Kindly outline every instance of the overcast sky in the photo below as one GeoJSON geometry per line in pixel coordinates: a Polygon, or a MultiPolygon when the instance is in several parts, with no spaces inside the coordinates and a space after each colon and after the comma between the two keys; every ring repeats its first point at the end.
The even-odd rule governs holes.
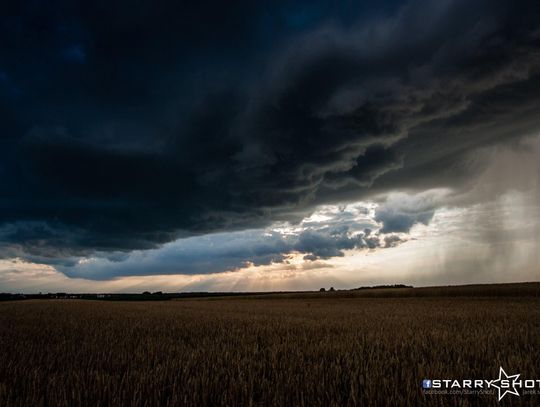
{"type": "Polygon", "coordinates": [[[350,288],[364,285],[400,283],[422,285],[540,280],[540,5],[539,1],[481,0],[294,2],[141,1],[133,2],[20,1],[0,7],[0,291],[195,291],[316,289],[322,287],[350,288]]]}

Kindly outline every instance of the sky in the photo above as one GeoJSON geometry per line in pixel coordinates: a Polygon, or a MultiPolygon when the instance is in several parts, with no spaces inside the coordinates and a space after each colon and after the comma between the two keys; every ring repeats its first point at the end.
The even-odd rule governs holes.
{"type": "Polygon", "coordinates": [[[381,284],[411,284],[416,286],[540,280],[540,3],[536,1],[483,0],[254,2],[98,1],[88,2],[29,0],[0,5],[0,292],[83,292],[312,290],[331,286],[342,289],[381,284]]]}

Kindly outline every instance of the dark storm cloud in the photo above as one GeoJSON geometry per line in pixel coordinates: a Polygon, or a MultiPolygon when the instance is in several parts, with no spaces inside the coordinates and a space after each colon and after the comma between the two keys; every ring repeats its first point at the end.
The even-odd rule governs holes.
{"type": "Polygon", "coordinates": [[[344,256],[344,250],[385,248],[395,246],[402,241],[395,235],[386,235],[383,240],[378,234],[372,235],[368,232],[351,233],[346,225],[338,229],[324,227],[307,229],[299,233],[286,235],[276,232],[266,232],[262,230],[248,230],[189,237],[166,244],[158,249],[142,251],[134,251],[128,254],[116,253],[107,257],[99,256],[54,264],[55,268],[69,277],[102,280],[125,276],[181,274],[188,275],[210,274],[237,270],[251,265],[260,266],[276,263],[286,263],[290,254],[297,253],[302,254],[304,260],[311,261],[344,256]]]}
{"type": "MultiPolygon", "coordinates": [[[[188,237],[165,244],[156,249],[127,251],[100,251],[96,248],[73,250],[73,242],[77,242],[79,247],[85,247],[85,243],[80,241],[86,236],[83,230],[78,233],[53,227],[43,222],[23,222],[4,225],[0,230],[0,258],[20,258],[28,262],[50,265],[67,276],[95,280],[105,280],[125,276],[167,274],[210,274],[237,270],[251,265],[262,266],[274,263],[289,264],[290,255],[300,255],[306,261],[311,262],[344,256],[346,250],[370,250],[394,247],[406,240],[396,235],[380,233],[381,225],[372,218],[373,213],[365,206],[355,204],[342,207],[330,206],[321,208],[311,217],[292,227],[286,223],[267,229],[253,229],[188,237]]],[[[417,199],[410,199],[409,208],[418,207],[422,203],[417,199]]],[[[393,205],[390,200],[386,205],[393,205]]]]}
{"type": "MultiPolygon", "coordinates": [[[[77,6],[71,2],[20,2],[2,6],[0,60],[0,223],[3,227],[2,244],[26,257],[46,255],[60,259],[92,253],[148,249],[180,237],[209,232],[261,227],[273,221],[298,221],[319,203],[362,198],[400,188],[462,187],[476,169],[460,164],[473,149],[520,136],[520,131],[538,128],[540,7],[536,1],[468,1],[395,3],[373,12],[368,4],[359,9],[316,2],[305,5],[276,3],[270,8],[254,2],[180,4],[176,2],[93,2],[77,6]]],[[[324,258],[357,243],[334,236],[322,252],[324,237],[308,234],[298,241],[299,249],[324,258]]],[[[406,231],[416,222],[428,223],[430,215],[380,210],[378,216],[386,231],[406,231]]]]}
{"type": "MultiPolygon", "coordinates": [[[[445,190],[431,190],[411,195],[400,193],[394,193],[389,195],[385,202],[380,203],[376,209],[374,215],[374,220],[381,225],[379,232],[384,234],[389,233],[408,233],[413,226],[417,224],[427,225],[433,217],[436,209],[444,205],[445,201],[449,201],[448,196],[449,192],[445,190]]],[[[393,237],[389,237],[389,243],[398,242],[393,237]]]]}
{"type": "Polygon", "coordinates": [[[384,233],[397,232],[405,233],[409,231],[414,224],[421,223],[427,225],[433,216],[435,211],[426,211],[418,213],[402,212],[396,211],[394,210],[382,209],[377,211],[376,217],[375,219],[384,225],[380,232],[384,233]]]}

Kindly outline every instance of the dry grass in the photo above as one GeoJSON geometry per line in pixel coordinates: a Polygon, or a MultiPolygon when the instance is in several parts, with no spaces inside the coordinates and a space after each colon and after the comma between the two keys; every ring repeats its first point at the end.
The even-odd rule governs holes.
{"type": "MultiPolygon", "coordinates": [[[[540,378],[540,298],[339,298],[319,296],[315,298],[192,300],[161,302],[105,302],[76,300],[24,301],[0,303],[0,406],[142,405],[218,406],[223,405],[333,406],[352,405],[499,405],[495,396],[476,396],[424,395],[421,389],[422,378],[494,378],[502,365],[509,373],[519,372],[528,377],[540,378]]],[[[540,396],[506,396],[504,404],[539,405],[540,396]]]]}

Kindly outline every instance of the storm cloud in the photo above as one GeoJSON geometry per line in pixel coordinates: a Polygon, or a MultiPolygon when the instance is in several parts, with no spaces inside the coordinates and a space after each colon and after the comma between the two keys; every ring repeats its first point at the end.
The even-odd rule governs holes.
{"type": "MultiPolygon", "coordinates": [[[[0,53],[0,232],[3,257],[40,258],[64,267],[75,258],[101,252],[106,262],[115,263],[108,255],[155,249],[178,239],[202,239],[208,233],[243,233],[279,222],[299,223],[320,205],[366,199],[401,190],[440,188],[467,189],[483,163],[469,161],[475,150],[512,141],[539,127],[540,5],[533,1],[451,1],[395,3],[375,10],[369,4],[355,7],[313,2],[301,6],[279,1],[271,8],[254,2],[210,3],[95,2],[79,5],[66,2],[3,5],[0,53]]],[[[345,249],[377,245],[347,231],[329,233],[307,230],[291,242],[267,236],[251,253],[227,254],[228,263],[216,251],[216,260],[233,269],[249,262],[264,264],[282,259],[290,251],[304,252],[308,259],[339,256],[345,249]]],[[[384,205],[375,214],[382,233],[407,232],[415,223],[429,223],[436,206],[421,209],[384,205]]],[[[193,261],[199,250],[186,240],[192,253],[169,259],[194,265],[187,273],[212,272],[211,265],[193,261]]],[[[388,238],[387,247],[399,240],[388,238]]]]}
{"type": "Polygon", "coordinates": [[[32,263],[51,266],[71,278],[83,278],[89,280],[104,280],[127,276],[164,275],[199,275],[220,273],[237,270],[253,266],[264,266],[280,263],[286,265],[291,258],[300,256],[307,263],[344,256],[346,251],[357,250],[370,250],[394,247],[406,240],[395,234],[380,233],[381,225],[374,218],[372,209],[359,203],[345,206],[323,206],[295,226],[288,223],[275,224],[270,228],[222,232],[181,238],[152,249],[127,251],[99,250],[95,248],[74,250],[67,245],[65,239],[68,243],[81,238],[81,233],[70,234],[66,231],[59,231],[43,223],[31,223],[10,224],[0,228],[0,257],[18,259],[32,263]]]}
{"type": "MultiPolygon", "coordinates": [[[[283,236],[277,233],[263,233],[260,229],[234,232],[219,233],[203,236],[196,236],[169,243],[157,249],[142,251],[134,251],[117,259],[113,257],[92,257],[81,259],[72,264],[56,265],[56,269],[71,277],[99,280],[127,276],[156,274],[160,275],[173,274],[208,274],[232,271],[250,266],[258,266],[286,262],[290,254],[297,253],[304,254],[304,260],[314,261],[344,255],[343,250],[361,249],[369,247],[364,234],[349,235],[346,230],[338,231],[305,231],[297,235],[283,236]]],[[[379,239],[371,237],[371,245],[382,246],[379,239]]]]}

